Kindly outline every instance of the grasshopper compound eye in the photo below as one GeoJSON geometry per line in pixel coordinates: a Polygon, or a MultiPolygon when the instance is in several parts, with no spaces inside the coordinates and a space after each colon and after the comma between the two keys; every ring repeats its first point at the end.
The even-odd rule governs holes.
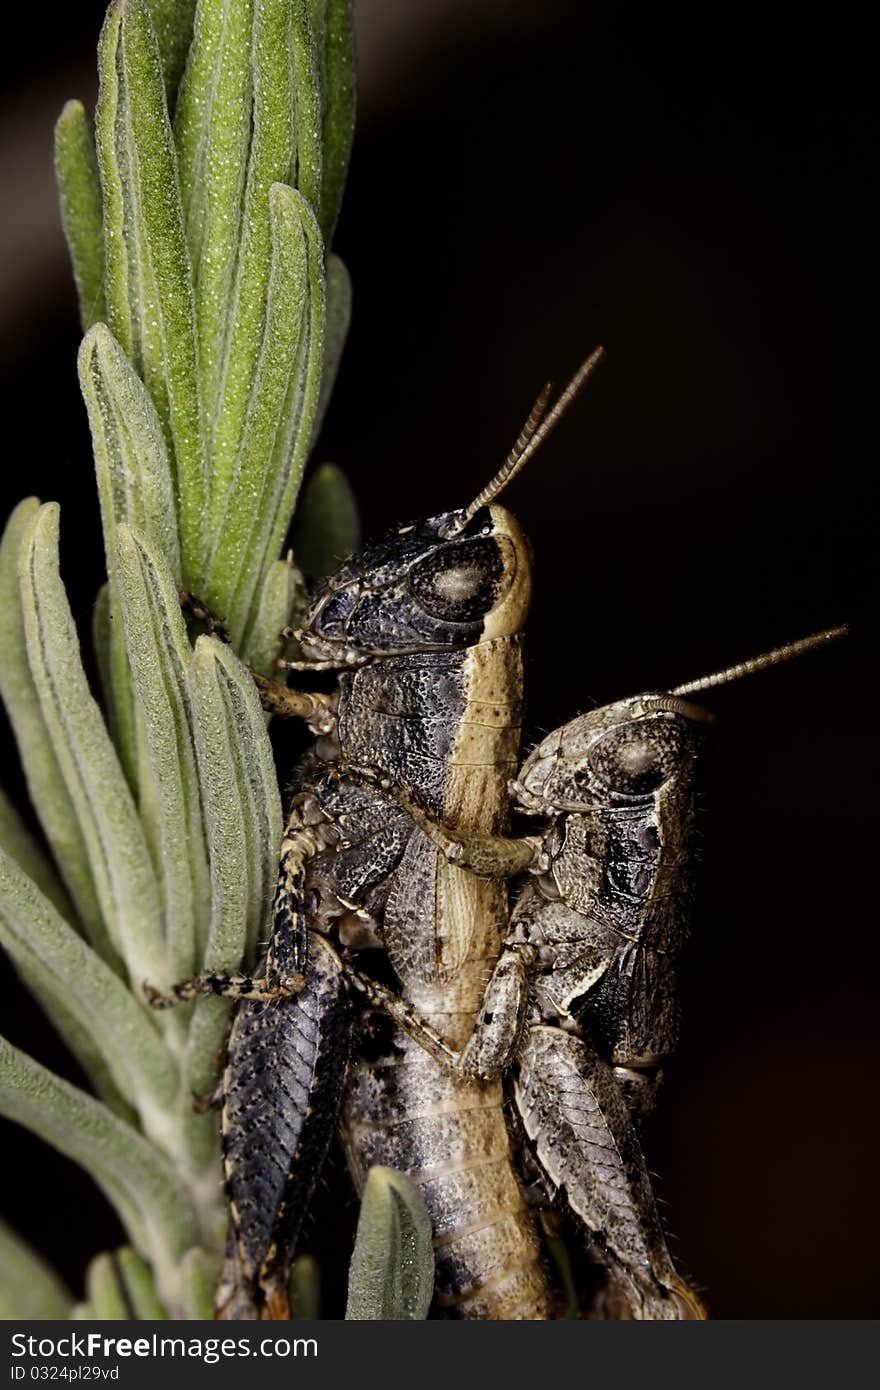
{"type": "Polygon", "coordinates": [[[409,576],[409,589],[427,613],[450,622],[469,622],[481,617],[492,608],[497,600],[505,568],[502,552],[496,539],[479,537],[454,543],[431,554],[413,568],[409,576]]]}
{"type": "Polygon", "coordinates": [[[574,774],[575,782],[583,781],[592,786],[597,780],[608,792],[625,797],[643,797],[656,791],[676,773],[690,752],[691,739],[683,720],[674,715],[658,715],[613,729],[598,740],[591,748],[585,768],[574,774]]]}

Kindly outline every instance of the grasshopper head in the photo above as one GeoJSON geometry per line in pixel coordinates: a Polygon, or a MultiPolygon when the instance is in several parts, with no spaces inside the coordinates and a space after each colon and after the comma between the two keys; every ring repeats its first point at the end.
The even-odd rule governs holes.
{"type": "Polygon", "coordinates": [[[525,762],[513,789],[523,808],[537,814],[553,815],[591,810],[600,807],[634,806],[652,800],[669,785],[691,779],[696,749],[694,722],[702,713],[682,702],[663,695],[640,695],[594,710],[571,721],[545,738],[525,762]]]}
{"type": "Polygon", "coordinates": [[[489,638],[513,635],[521,629],[530,598],[531,568],[529,545],[512,515],[500,505],[481,506],[462,527],[459,513],[448,513],[397,527],[365,545],[316,591],[305,618],[300,640],[306,657],[344,666],[397,654],[466,648],[489,638]]]}
{"type": "Polygon", "coordinates": [[[584,362],[553,407],[549,409],[550,385],[540,394],[502,467],[465,508],[395,528],[365,546],[324,583],[314,596],[299,637],[307,660],[343,667],[398,654],[462,649],[493,638],[511,636],[521,630],[530,597],[531,565],[529,545],[512,515],[495,501],[560,420],[604,353],[600,347],[584,362]]]}

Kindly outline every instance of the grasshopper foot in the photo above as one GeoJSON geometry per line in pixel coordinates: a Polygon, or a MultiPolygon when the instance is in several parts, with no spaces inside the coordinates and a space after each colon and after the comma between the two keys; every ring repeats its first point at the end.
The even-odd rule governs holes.
{"type": "Polygon", "coordinates": [[[202,996],[222,997],[237,1000],[247,999],[266,1002],[296,995],[303,989],[305,981],[301,973],[293,971],[284,975],[258,978],[243,975],[227,976],[212,974],[199,975],[173,985],[166,994],[144,981],[143,988],[148,1001],[152,1007],[158,1010],[168,1009],[202,996]]]}

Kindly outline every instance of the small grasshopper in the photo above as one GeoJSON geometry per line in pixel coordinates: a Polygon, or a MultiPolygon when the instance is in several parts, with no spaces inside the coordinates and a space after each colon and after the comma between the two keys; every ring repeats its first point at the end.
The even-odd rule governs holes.
{"type": "MultiPolygon", "coordinates": [[[[303,1216],[332,1135],[343,1087],[352,1026],[348,989],[364,986],[346,951],[380,943],[417,1007],[454,1049],[471,1031],[507,925],[506,887],[450,865],[379,781],[403,785],[436,815],[474,832],[502,833],[509,813],[507,784],[518,763],[522,691],[521,630],[532,586],[529,547],[513,516],[493,501],[557,422],[602,353],[590,357],[550,411],[546,387],[499,474],[466,508],[393,529],[365,546],[316,590],[299,633],[305,669],[339,669],[338,689],[330,696],[310,695],[259,682],[266,706],[302,716],[322,739],[301,774],[284,838],[265,970],[257,976],[198,976],[151,1000],[158,1006],[212,993],[241,1000],[232,1028],[221,1090],[230,1240],[217,1303],[219,1317],[286,1317],[289,1267],[303,1216]],[[336,931],[339,952],[324,937],[336,931]]],[[[548,1317],[551,1306],[537,1239],[514,1172],[500,1086],[455,1076],[401,1033],[394,1068],[380,1079],[376,1065],[358,1061],[351,1090],[366,1106],[348,1105],[344,1132],[356,1183],[372,1162],[387,1162],[419,1175],[436,1231],[438,1297],[461,1317],[548,1317]]]]}
{"type": "Polygon", "coordinates": [[[443,823],[405,791],[398,799],[450,862],[479,875],[508,877],[526,871],[532,876],[516,898],[507,939],[485,995],[478,1024],[462,1049],[455,1053],[408,1004],[373,985],[373,1003],[386,1009],[427,1051],[462,1074],[488,1079],[512,1069],[514,1102],[541,1174],[598,1243],[636,1318],[703,1317],[700,1302],[675,1271],[664,1237],[637,1135],[638,1125],[653,1103],[662,1063],[674,1047],[678,1030],[676,962],[685,938],[690,901],[695,772],[699,726],[711,717],[683,697],[788,659],[846,634],[838,627],[666,693],[642,694],[584,714],[547,736],[527,759],[511,789],[520,810],[546,819],[542,833],[519,838],[463,833],[460,827],[443,823]]]}

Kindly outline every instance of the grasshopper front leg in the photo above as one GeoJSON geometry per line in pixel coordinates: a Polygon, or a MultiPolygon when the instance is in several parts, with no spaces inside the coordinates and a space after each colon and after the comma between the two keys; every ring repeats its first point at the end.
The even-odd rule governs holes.
{"type": "Polygon", "coordinates": [[[505,946],[487,985],[483,1005],[470,1038],[462,1050],[457,1051],[401,996],[348,965],[344,967],[349,983],[372,1007],[385,1013],[441,1064],[464,1076],[488,1081],[501,1076],[513,1062],[525,1022],[529,983],[529,969],[534,959],[534,948],[517,941],[505,946]]]}
{"type": "Polygon", "coordinates": [[[548,863],[541,836],[510,837],[469,831],[463,832],[447,824],[428,810],[404,788],[396,790],[396,798],[414,821],[441,851],[449,862],[485,878],[513,878],[525,872],[542,873],[546,871],[548,863]]]}
{"type": "Polygon", "coordinates": [[[238,1001],[245,1000],[269,1002],[294,996],[303,989],[309,936],[300,903],[304,890],[308,861],[335,842],[338,833],[329,822],[309,826],[301,818],[302,807],[297,803],[291,814],[281,848],[280,870],[272,911],[273,927],[262,975],[202,973],[173,985],[167,994],[144,982],[143,989],[153,1009],[167,1009],[202,996],[223,997],[238,1001]]]}
{"type": "MultiPolygon", "coordinates": [[[[312,693],[292,690],[279,681],[271,679],[252,669],[251,673],[257,688],[263,708],[270,714],[291,718],[302,718],[313,733],[319,736],[334,732],[336,723],[335,696],[318,692],[312,693]]],[[[178,588],[178,597],[181,608],[205,628],[206,632],[226,644],[230,644],[230,635],[224,621],[216,616],[203,601],[186,589],[178,588]]],[[[282,636],[292,636],[290,629],[285,628],[282,636]]],[[[314,669],[314,663],[303,663],[307,669],[314,669]]],[[[297,664],[280,662],[279,668],[297,664]]],[[[252,995],[241,995],[240,997],[257,997],[252,995]]]]}

